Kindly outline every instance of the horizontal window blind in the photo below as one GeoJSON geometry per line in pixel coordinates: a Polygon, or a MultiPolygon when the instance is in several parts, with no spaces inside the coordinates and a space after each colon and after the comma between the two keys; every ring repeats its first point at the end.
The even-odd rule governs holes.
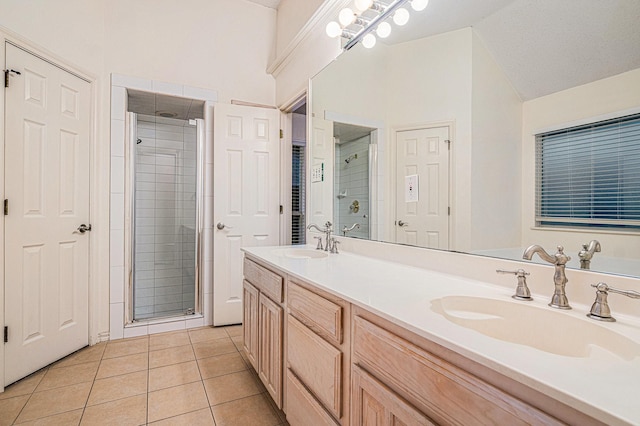
{"type": "Polygon", "coordinates": [[[536,221],[538,226],[558,226],[612,228],[640,230],[640,114],[613,119],[536,135],[536,221]]]}
{"type": "Polygon", "coordinates": [[[306,171],[305,164],[305,145],[292,144],[292,226],[292,244],[305,244],[306,239],[305,226],[305,180],[306,171]]]}

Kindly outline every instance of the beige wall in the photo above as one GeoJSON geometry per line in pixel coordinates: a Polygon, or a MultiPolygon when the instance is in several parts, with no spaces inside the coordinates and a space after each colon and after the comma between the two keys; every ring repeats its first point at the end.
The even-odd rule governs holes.
{"type": "Polygon", "coordinates": [[[535,134],[552,129],[556,129],[619,116],[632,111],[640,113],[640,68],[622,74],[525,102],[523,108],[522,151],[522,199],[523,247],[532,244],[542,244],[548,251],[560,244],[564,246],[568,254],[577,259],[577,254],[582,245],[595,238],[601,242],[603,251],[600,257],[637,258],[640,251],[640,239],[637,234],[602,232],[604,231],[547,231],[533,228],[535,221],[535,134]]]}
{"type": "Polygon", "coordinates": [[[323,0],[281,0],[278,7],[276,37],[276,47],[275,51],[276,55],[280,55],[287,47],[316,11],[323,3],[323,0]]]}
{"type": "Polygon", "coordinates": [[[520,247],[521,229],[521,205],[519,201],[521,197],[521,148],[520,143],[522,120],[522,102],[502,70],[496,63],[475,31],[473,37],[472,68],[472,131],[470,189],[470,208],[471,215],[470,234],[470,244],[466,250],[471,251],[500,247],[520,247]]]}
{"type": "Polygon", "coordinates": [[[157,80],[217,90],[220,102],[228,103],[232,99],[273,105],[275,101],[275,80],[265,72],[274,42],[276,11],[243,0],[188,0],[184,2],[169,0],[107,0],[105,10],[105,72],[137,76],[157,80]]]}

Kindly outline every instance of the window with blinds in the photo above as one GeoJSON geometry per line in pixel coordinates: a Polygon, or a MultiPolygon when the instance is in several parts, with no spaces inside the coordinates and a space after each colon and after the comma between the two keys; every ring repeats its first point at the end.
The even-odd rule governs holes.
{"type": "Polygon", "coordinates": [[[538,226],[547,227],[601,228],[636,231],[640,229],[640,113],[618,118],[536,135],[536,221],[538,226]]]}
{"type": "Polygon", "coordinates": [[[291,232],[292,238],[292,244],[305,244],[306,240],[305,225],[305,177],[306,173],[305,162],[305,146],[293,143],[292,148],[292,226],[291,232]]]}

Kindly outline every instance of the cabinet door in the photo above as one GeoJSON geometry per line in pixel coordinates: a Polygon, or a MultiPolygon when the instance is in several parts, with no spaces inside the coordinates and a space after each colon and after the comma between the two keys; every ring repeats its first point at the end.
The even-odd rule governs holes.
{"type": "Polygon", "coordinates": [[[257,361],[258,349],[258,304],[259,294],[258,290],[247,281],[243,281],[243,347],[246,354],[253,367],[257,370],[258,365],[257,361]]]}
{"type": "Polygon", "coordinates": [[[354,364],[352,371],[352,387],[351,426],[385,426],[418,425],[435,425],[430,419],[410,405],[382,383],[354,364]]]}
{"type": "Polygon", "coordinates": [[[259,299],[259,312],[260,316],[259,333],[258,372],[260,377],[278,408],[282,408],[282,345],[283,323],[283,309],[260,292],[259,299]]]}
{"type": "Polygon", "coordinates": [[[287,411],[286,415],[288,423],[292,426],[340,426],[327,412],[289,368],[287,370],[286,376],[287,384],[286,389],[287,411]]]}

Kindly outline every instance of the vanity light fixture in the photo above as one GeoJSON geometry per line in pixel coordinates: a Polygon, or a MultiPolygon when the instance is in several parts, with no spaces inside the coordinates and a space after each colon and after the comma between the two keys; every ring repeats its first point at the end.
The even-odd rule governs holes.
{"type": "Polygon", "coordinates": [[[385,38],[389,36],[391,32],[391,25],[387,22],[386,21],[379,24],[376,30],[376,34],[381,38],[385,38]]]}
{"type": "Polygon", "coordinates": [[[348,7],[341,10],[338,17],[338,22],[334,21],[327,23],[326,32],[328,36],[334,38],[340,36],[347,39],[344,50],[348,50],[361,40],[365,48],[372,48],[376,43],[376,37],[373,32],[380,38],[387,38],[391,32],[391,26],[386,20],[390,17],[396,25],[403,26],[409,21],[410,13],[403,5],[409,2],[413,10],[422,11],[427,7],[429,0],[354,0],[355,11],[348,7]]]}
{"type": "Polygon", "coordinates": [[[393,20],[396,25],[401,26],[405,25],[409,20],[410,16],[409,12],[404,8],[398,8],[395,13],[393,17],[393,20]]]}
{"type": "Polygon", "coordinates": [[[375,46],[376,42],[376,37],[372,34],[374,33],[367,33],[362,39],[362,43],[365,48],[371,48],[375,46]]]}

